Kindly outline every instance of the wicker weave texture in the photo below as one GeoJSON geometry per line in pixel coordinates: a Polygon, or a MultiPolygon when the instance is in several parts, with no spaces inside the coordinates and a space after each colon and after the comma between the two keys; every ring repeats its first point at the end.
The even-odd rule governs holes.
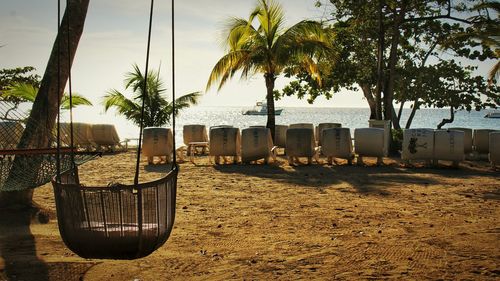
{"type": "Polygon", "coordinates": [[[178,169],[174,168],[164,177],[156,181],[135,185],[115,185],[107,187],[84,187],[78,183],[77,171],[72,171],[62,174],[61,183],[53,182],[58,214],[58,222],[61,235],[67,247],[80,256],[86,258],[127,259],[133,259],[147,256],[165,243],[171,233],[175,218],[176,184],[178,169]]]}

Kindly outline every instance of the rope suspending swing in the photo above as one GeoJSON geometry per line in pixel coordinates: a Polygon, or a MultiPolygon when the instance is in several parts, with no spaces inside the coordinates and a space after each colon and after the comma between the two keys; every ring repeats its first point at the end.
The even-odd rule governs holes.
{"type": "MultiPolygon", "coordinates": [[[[82,186],[79,182],[77,165],[73,165],[73,169],[62,173],[53,179],[53,183],[60,234],[68,248],[80,256],[86,258],[131,259],[147,256],[166,242],[172,230],[175,218],[176,190],[178,167],[176,163],[175,150],[173,152],[173,165],[165,176],[152,182],[139,183],[139,172],[141,141],[139,141],[134,181],[133,185],[115,184],[106,187],[90,186],[82,186]]],[[[147,78],[153,14],[154,0],[151,0],[148,37],[148,44],[146,57],[145,82],[147,78]]],[[[144,114],[144,102],[143,100],[139,139],[142,139],[142,126],[144,114]]],[[[173,114],[173,132],[175,141],[175,114],[173,114]]],[[[173,29],[174,1],[172,0],[172,31],[173,29]]],[[[175,86],[172,86],[172,97],[175,101],[175,86]]],[[[147,93],[147,82],[143,86],[143,93],[147,93]]],[[[173,112],[175,112],[175,102],[173,102],[173,112]]],[[[172,50],[174,44],[172,32],[172,50]]],[[[175,65],[172,61],[172,73],[175,65]]]]}

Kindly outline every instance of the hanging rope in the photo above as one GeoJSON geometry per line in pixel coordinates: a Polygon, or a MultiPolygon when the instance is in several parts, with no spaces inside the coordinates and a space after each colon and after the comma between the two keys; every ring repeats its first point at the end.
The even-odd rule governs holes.
{"type": "Polygon", "coordinates": [[[172,5],[171,10],[171,23],[172,45],[172,110],[173,114],[172,118],[173,138],[173,162],[175,166],[177,165],[176,158],[176,144],[175,131],[176,126],[175,119],[176,112],[175,95],[175,37],[174,30],[175,32],[174,23],[174,13],[175,15],[174,8],[174,0],[172,0],[171,5],[172,5]]]}
{"type": "MultiPolygon", "coordinates": [[[[70,28],[70,19],[71,21],[70,12],[70,5],[69,0],[66,1],[67,25],[67,36],[68,66],[68,83],[69,97],[70,125],[70,147],[72,148],[74,147],[73,124],[73,110],[72,93],[72,89],[71,66],[71,51],[70,28]]],[[[74,155],[73,151],[70,155],[74,168],[76,165],[74,162],[74,155]]],[[[63,94],[64,96],[64,92],[63,90],[63,94]]],[[[60,107],[58,110],[60,111],[60,107]]]]}
{"type": "Polygon", "coordinates": [[[147,95],[147,85],[149,62],[150,49],[151,37],[152,24],[153,14],[154,0],[151,0],[150,14],[149,21],[148,36],[147,45],[146,58],[144,78],[143,93],[141,109],[140,130],[139,135],[137,155],[135,174],[134,181],[134,185],[137,185],[139,181],[139,177],[140,157],[142,144],[143,126],[145,107],[145,98],[147,95]]]}
{"type": "MultiPolygon", "coordinates": [[[[60,113],[61,101],[58,96],[57,103],[58,108],[57,121],[57,140],[56,144],[57,148],[56,163],[56,180],[61,183],[61,177],[60,179],[61,171],[61,166],[60,157],[61,153],[60,148],[61,148],[60,139],[60,113]]],[[[61,82],[60,76],[61,74],[60,67],[61,69],[60,62],[60,37],[57,40],[57,91],[59,91],[61,82]]],[[[60,0],[57,0],[57,31],[59,34],[60,24],[60,12],[61,8],[60,5],[60,0]]]]}

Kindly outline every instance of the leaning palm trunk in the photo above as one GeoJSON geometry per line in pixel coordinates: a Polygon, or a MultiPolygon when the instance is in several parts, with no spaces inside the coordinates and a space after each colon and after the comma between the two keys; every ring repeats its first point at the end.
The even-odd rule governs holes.
{"type": "MultiPolygon", "coordinates": [[[[45,148],[49,146],[51,133],[58,113],[58,105],[61,101],[66,84],[80,38],[83,31],[84,24],[89,3],[89,0],[70,0],[63,17],[60,28],[52,49],[51,53],[41,84],[38,94],[35,100],[25,129],[18,145],[18,148],[45,148]],[[59,52],[60,68],[58,61],[58,51],[59,52]],[[58,72],[60,81],[58,86],[58,72]],[[69,24],[69,35],[68,32],[68,22],[69,24]],[[70,16],[67,14],[70,10],[70,16]]],[[[13,205],[32,205],[32,200],[33,190],[22,190],[18,191],[0,192],[0,206],[13,205]]],[[[23,168],[18,158],[16,158],[11,169],[7,182],[16,183],[15,175],[19,174],[19,170],[23,168]]],[[[34,165],[30,171],[24,171],[23,175],[35,177],[40,166],[34,165]]]]}

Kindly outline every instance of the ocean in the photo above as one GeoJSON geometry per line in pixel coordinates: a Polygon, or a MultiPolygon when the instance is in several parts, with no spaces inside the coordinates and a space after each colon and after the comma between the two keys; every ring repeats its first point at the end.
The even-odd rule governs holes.
{"type": "MultiPolygon", "coordinates": [[[[242,111],[250,108],[238,107],[205,107],[197,106],[182,111],[176,120],[176,143],[182,144],[182,126],[188,124],[202,124],[208,127],[218,125],[231,125],[242,129],[254,125],[266,125],[267,116],[243,115],[242,111]]],[[[276,124],[309,123],[317,124],[330,122],[337,123],[341,123],[343,127],[351,128],[351,135],[355,128],[363,128],[368,126],[369,108],[315,108],[293,107],[285,107],[281,115],[276,116],[276,124]]],[[[470,112],[460,111],[455,114],[455,119],[453,123],[445,125],[444,128],[455,127],[462,127],[478,129],[495,129],[500,130],[500,119],[488,118],[483,118],[487,113],[495,110],[471,111],[470,112]]],[[[411,128],[436,128],[438,123],[444,118],[449,118],[449,109],[421,109],[416,112],[411,128]]],[[[138,128],[127,123],[116,124],[119,133],[122,138],[138,138],[138,128]]],[[[400,123],[403,128],[410,113],[411,109],[404,109],[402,119],[400,123]]]]}

